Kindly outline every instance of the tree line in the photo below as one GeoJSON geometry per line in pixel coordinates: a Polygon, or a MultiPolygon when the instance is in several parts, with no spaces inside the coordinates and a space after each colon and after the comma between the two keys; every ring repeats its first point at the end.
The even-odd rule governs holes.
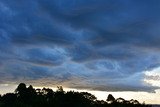
{"type": "Polygon", "coordinates": [[[85,92],[80,92],[70,91],[66,92],[64,91],[62,86],[57,87],[57,88],[56,92],[49,88],[38,89],[34,89],[32,85],[31,85],[27,87],[26,84],[22,83],[20,83],[17,88],[16,88],[14,93],[7,93],[3,95],[0,95],[0,107],[152,107],[149,105],[142,104],[137,101],[132,99],[128,101],[122,98],[119,98],[115,99],[110,93],[108,96],[106,100],[107,101],[101,100],[97,100],[97,98],[93,95],[91,93],[85,92]]]}

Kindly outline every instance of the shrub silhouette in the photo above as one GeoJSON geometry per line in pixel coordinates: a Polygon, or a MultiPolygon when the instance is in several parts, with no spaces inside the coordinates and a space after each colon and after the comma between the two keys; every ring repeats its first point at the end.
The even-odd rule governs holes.
{"type": "Polygon", "coordinates": [[[100,100],[102,101],[97,100],[95,96],[87,92],[76,92],[72,91],[66,92],[64,91],[62,86],[59,86],[57,90],[57,91],[54,92],[52,89],[48,88],[39,89],[35,89],[30,85],[28,88],[24,83],[20,83],[17,88],[16,87],[15,93],[8,93],[1,96],[0,97],[0,107],[150,107],[149,105],[141,104],[136,100],[130,99],[132,100],[128,101],[122,98],[115,99],[113,96],[114,95],[109,94],[106,101],[100,100]]]}

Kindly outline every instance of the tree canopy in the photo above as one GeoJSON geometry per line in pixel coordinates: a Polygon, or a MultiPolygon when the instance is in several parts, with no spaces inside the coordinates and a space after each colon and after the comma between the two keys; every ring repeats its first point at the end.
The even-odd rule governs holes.
{"type": "Polygon", "coordinates": [[[14,93],[7,93],[1,96],[0,94],[0,107],[150,107],[149,105],[141,104],[136,100],[130,99],[132,100],[128,101],[122,98],[115,99],[113,96],[114,95],[109,94],[106,100],[106,101],[101,100],[97,100],[97,98],[93,95],[91,93],[85,92],[78,92],[70,91],[66,92],[64,91],[62,86],[56,87],[58,88],[57,91],[53,91],[52,89],[48,88],[38,89],[34,89],[31,85],[27,87],[26,84],[22,83],[20,83],[17,88],[16,88],[14,93]]]}

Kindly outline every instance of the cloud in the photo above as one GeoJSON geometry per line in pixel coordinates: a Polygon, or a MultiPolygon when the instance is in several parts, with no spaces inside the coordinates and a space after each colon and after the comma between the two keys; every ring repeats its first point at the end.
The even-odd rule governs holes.
{"type": "Polygon", "coordinates": [[[12,1],[6,0],[0,0],[0,23],[1,21],[0,30],[0,74],[2,78],[0,81],[6,82],[4,81],[13,82],[11,81],[19,82],[17,81],[31,82],[35,83],[36,81],[40,84],[62,84],[71,87],[104,90],[114,90],[121,91],[125,90],[140,91],[144,90],[147,91],[151,91],[158,87],[152,86],[143,81],[145,78],[143,71],[150,70],[160,66],[159,61],[160,61],[159,40],[160,40],[159,33],[160,15],[158,10],[160,9],[160,1],[158,0],[151,1],[137,0],[132,0],[128,1],[124,0],[119,0],[115,2],[112,0],[57,0],[33,0],[22,1],[16,0],[12,1]]]}
{"type": "Polygon", "coordinates": [[[41,48],[29,49],[22,51],[18,51],[17,53],[20,57],[18,58],[22,61],[27,62],[34,64],[49,66],[53,66],[56,65],[54,66],[61,65],[64,61],[66,56],[64,55],[66,54],[64,50],[62,49],[57,48],[53,48],[53,49],[44,47],[44,49],[41,48]]]}

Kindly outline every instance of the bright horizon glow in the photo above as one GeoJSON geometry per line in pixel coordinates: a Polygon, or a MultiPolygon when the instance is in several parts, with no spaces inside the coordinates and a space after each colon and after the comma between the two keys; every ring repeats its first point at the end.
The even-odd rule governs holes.
{"type": "Polygon", "coordinates": [[[145,82],[153,86],[155,86],[160,87],[160,67],[158,67],[154,69],[149,71],[145,71],[144,73],[146,77],[144,80],[144,82],[145,82]]]}
{"type": "MultiPolygon", "coordinates": [[[[104,91],[92,90],[78,89],[63,87],[65,92],[70,91],[86,92],[88,92],[96,96],[98,100],[104,100],[104,102],[107,98],[108,94],[111,94],[116,98],[122,97],[123,98],[126,100],[130,100],[133,99],[137,100],[141,103],[145,102],[145,104],[160,104],[160,100],[158,99],[160,96],[160,88],[159,90],[155,90],[155,93],[143,92],[126,91],[120,91],[114,92],[108,91],[110,92],[104,91]]],[[[0,86],[1,92],[0,90],[0,94],[10,93],[11,91],[11,93],[14,92],[15,88],[16,90],[17,85],[11,85],[5,84],[1,84],[0,86]]],[[[58,89],[54,87],[47,87],[45,88],[50,88],[54,91],[55,91],[58,89]]],[[[44,87],[36,87],[32,86],[36,89],[38,88],[42,89],[44,87]]]]}

